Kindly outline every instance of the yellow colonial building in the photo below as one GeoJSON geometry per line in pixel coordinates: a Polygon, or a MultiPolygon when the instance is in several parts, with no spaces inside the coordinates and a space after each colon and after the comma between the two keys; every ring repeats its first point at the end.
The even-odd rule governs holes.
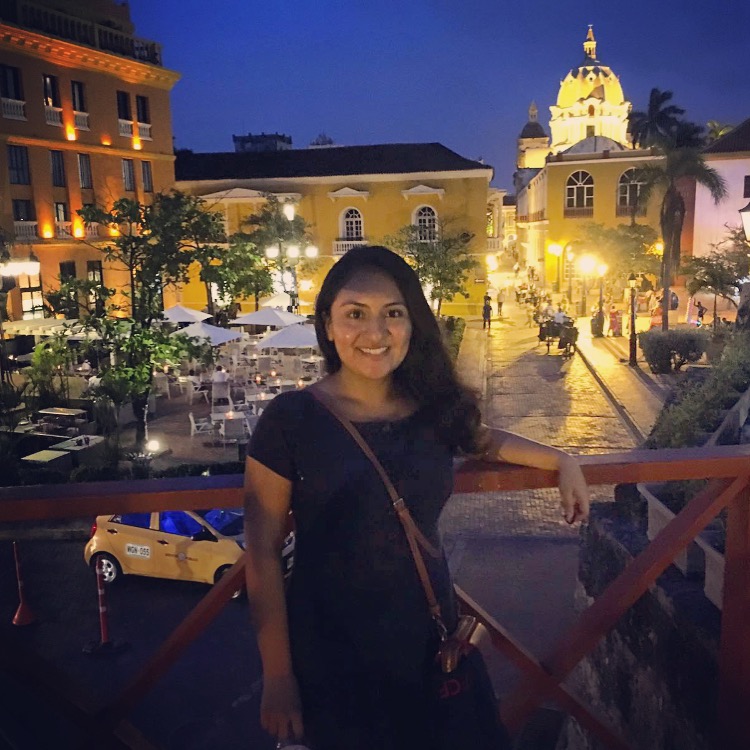
{"type": "MultiPolygon", "coordinates": [[[[625,98],[619,79],[611,68],[599,61],[593,29],[589,27],[583,46],[583,61],[569,70],[561,82],[556,104],[550,107],[550,137],[538,121],[535,104],[529,111],[529,119],[518,139],[517,171],[514,177],[517,194],[517,217],[519,259],[523,265],[534,268],[542,285],[563,293],[580,276],[574,259],[584,253],[598,256],[598,248],[586,246],[582,236],[585,225],[592,222],[611,227],[628,222],[639,192],[637,169],[659,157],[650,150],[633,149],[627,131],[627,118],[632,106],[625,98]]],[[[658,202],[656,195],[645,211],[640,211],[637,220],[659,230],[658,202]]],[[[599,253],[599,258],[604,264],[608,260],[599,253]]]]}
{"type": "Polygon", "coordinates": [[[96,245],[110,229],[94,226],[85,229],[76,211],[89,203],[107,207],[122,196],[148,203],[154,193],[171,187],[175,178],[169,93],[180,76],[162,66],[159,44],[135,37],[127,4],[106,0],[11,0],[0,5],[0,228],[12,241],[12,260],[27,260],[32,253],[41,263],[40,275],[20,274],[9,297],[9,314],[14,319],[42,317],[43,290],[57,287],[59,278],[102,279],[107,286],[119,288],[124,280],[119,271],[107,267],[96,245]]]}
{"type": "MultiPolygon", "coordinates": [[[[294,202],[297,213],[310,225],[312,240],[322,261],[316,275],[300,280],[300,301],[302,312],[311,313],[321,278],[333,262],[354,246],[367,243],[380,243],[406,225],[416,225],[428,237],[443,225],[452,233],[468,233],[472,236],[470,251],[477,259],[477,270],[469,277],[469,301],[460,296],[442,307],[444,314],[478,315],[486,285],[486,259],[488,250],[494,254],[502,250],[502,190],[488,203],[488,188],[494,172],[490,166],[463,157],[438,143],[418,144],[384,144],[365,146],[338,146],[253,153],[248,152],[208,153],[179,152],[176,164],[176,189],[204,198],[208,208],[223,213],[228,234],[242,230],[244,221],[264,203],[263,193],[273,193],[285,202],[294,202]]],[[[197,282],[197,277],[181,291],[181,303],[201,309],[207,302],[203,285],[197,282]]],[[[250,301],[243,301],[244,310],[252,309],[250,301]]]]}

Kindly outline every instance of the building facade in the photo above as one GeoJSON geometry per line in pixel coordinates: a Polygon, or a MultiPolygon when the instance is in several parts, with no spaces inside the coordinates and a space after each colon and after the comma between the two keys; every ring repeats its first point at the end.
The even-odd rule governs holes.
{"type": "MultiPolygon", "coordinates": [[[[529,119],[519,135],[516,175],[518,252],[520,264],[533,268],[541,284],[561,293],[570,293],[573,282],[578,283],[580,274],[574,259],[584,254],[598,255],[598,248],[587,246],[585,228],[590,222],[613,228],[629,221],[640,190],[637,169],[661,157],[650,150],[633,149],[627,132],[628,118],[632,105],[625,99],[619,79],[612,70],[598,59],[593,30],[590,26],[585,40],[583,61],[569,70],[561,82],[556,104],[550,107],[550,137],[537,120],[535,107],[530,108],[529,119]]],[[[658,196],[654,195],[646,210],[639,210],[636,219],[659,230],[658,196]]],[[[599,256],[599,260],[606,264],[607,258],[599,256]]]]}
{"type": "Polygon", "coordinates": [[[0,4],[0,228],[12,241],[11,257],[26,260],[31,252],[42,263],[39,277],[20,276],[9,298],[9,315],[14,319],[42,317],[43,291],[58,287],[60,277],[102,279],[107,286],[122,288],[123,272],[104,263],[98,245],[112,230],[107,227],[84,227],[76,211],[89,203],[108,208],[122,196],[148,203],[153,193],[173,187],[174,163],[169,93],[180,76],[162,66],[160,46],[135,36],[127,5],[108,0],[36,0],[32,4],[18,0],[0,4]]]}
{"type": "Polygon", "coordinates": [[[708,190],[700,185],[695,185],[694,251],[695,255],[706,255],[726,238],[729,227],[735,227],[741,224],[738,211],[746,206],[750,200],[750,118],[719,139],[704,150],[704,157],[706,164],[716,170],[724,180],[727,188],[727,197],[718,204],[715,204],[708,190]]]}
{"type": "MultiPolygon", "coordinates": [[[[320,273],[300,284],[300,303],[303,312],[311,312],[322,274],[342,255],[357,244],[382,243],[406,224],[424,228],[425,238],[445,224],[447,231],[472,235],[470,250],[477,260],[477,270],[469,279],[470,300],[459,297],[452,303],[443,303],[444,314],[478,314],[486,285],[486,262],[489,244],[494,254],[501,250],[502,194],[495,214],[488,213],[488,188],[494,172],[490,166],[462,157],[440,144],[394,144],[302,149],[263,153],[178,153],[176,188],[204,199],[208,208],[223,213],[228,234],[241,230],[246,219],[264,202],[264,192],[295,203],[297,212],[311,227],[312,239],[324,261],[320,273]]],[[[207,302],[203,285],[197,283],[197,277],[181,291],[181,303],[201,309],[207,302]]],[[[250,301],[244,302],[245,309],[250,309],[250,301]]]]}

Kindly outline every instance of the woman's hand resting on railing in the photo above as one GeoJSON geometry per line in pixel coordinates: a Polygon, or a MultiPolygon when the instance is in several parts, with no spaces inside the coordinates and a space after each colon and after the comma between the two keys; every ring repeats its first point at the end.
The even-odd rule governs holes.
{"type": "Polygon", "coordinates": [[[561,497],[560,502],[565,520],[570,524],[587,519],[589,514],[589,491],[582,471],[577,459],[564,451],[503,430],[488,428],[489,437],[487,449],[481,459],[499,462],[503,462],[558,472],[558,485],[561,497]]]}
{"type": "Polygon", "coordinates": [[[296,679],[293,674],[276,677],[264,677],[264,681],[260,712],[261,724],[268,733],[279,740],[301,739],[304,735],[300,698],[296,679]]]}
{"type": "Polygon", "coordinates": [[[576,458],[564,452],[560,459],[558,469],[559,476],[558,483],[560,494],[560,502],[563,512],[563,516],[568,524],[572,524],[578,521],[586,521],[589,515],[590,500],[588,487],[580,466],[576,458]]]}

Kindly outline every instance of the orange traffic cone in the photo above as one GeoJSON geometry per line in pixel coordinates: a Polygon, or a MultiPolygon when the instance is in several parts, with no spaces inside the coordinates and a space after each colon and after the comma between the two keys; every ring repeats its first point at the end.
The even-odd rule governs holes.
{"type": "Polygon", "coordinates": [[[19,598],[20,602],[16,612],[12,621],[13,625],[22,626],[31,624],[35,622],[36,618],[25,597],[24,585],[18,545],[14,540],[13,548],[17,577],[19,598]]]}

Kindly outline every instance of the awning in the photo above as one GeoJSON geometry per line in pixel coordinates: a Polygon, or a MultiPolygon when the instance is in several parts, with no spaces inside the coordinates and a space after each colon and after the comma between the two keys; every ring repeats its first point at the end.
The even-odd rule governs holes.
{"type": "Polygon", "coordinates": [[[6,335],[26,335],[41,336],[64,332],[66,328],[70,328],[77,324],[78,320],[73,320],[46,318],[35,318],[26,320],[12,321],[4,323],[3,328],[6,335]]]}

